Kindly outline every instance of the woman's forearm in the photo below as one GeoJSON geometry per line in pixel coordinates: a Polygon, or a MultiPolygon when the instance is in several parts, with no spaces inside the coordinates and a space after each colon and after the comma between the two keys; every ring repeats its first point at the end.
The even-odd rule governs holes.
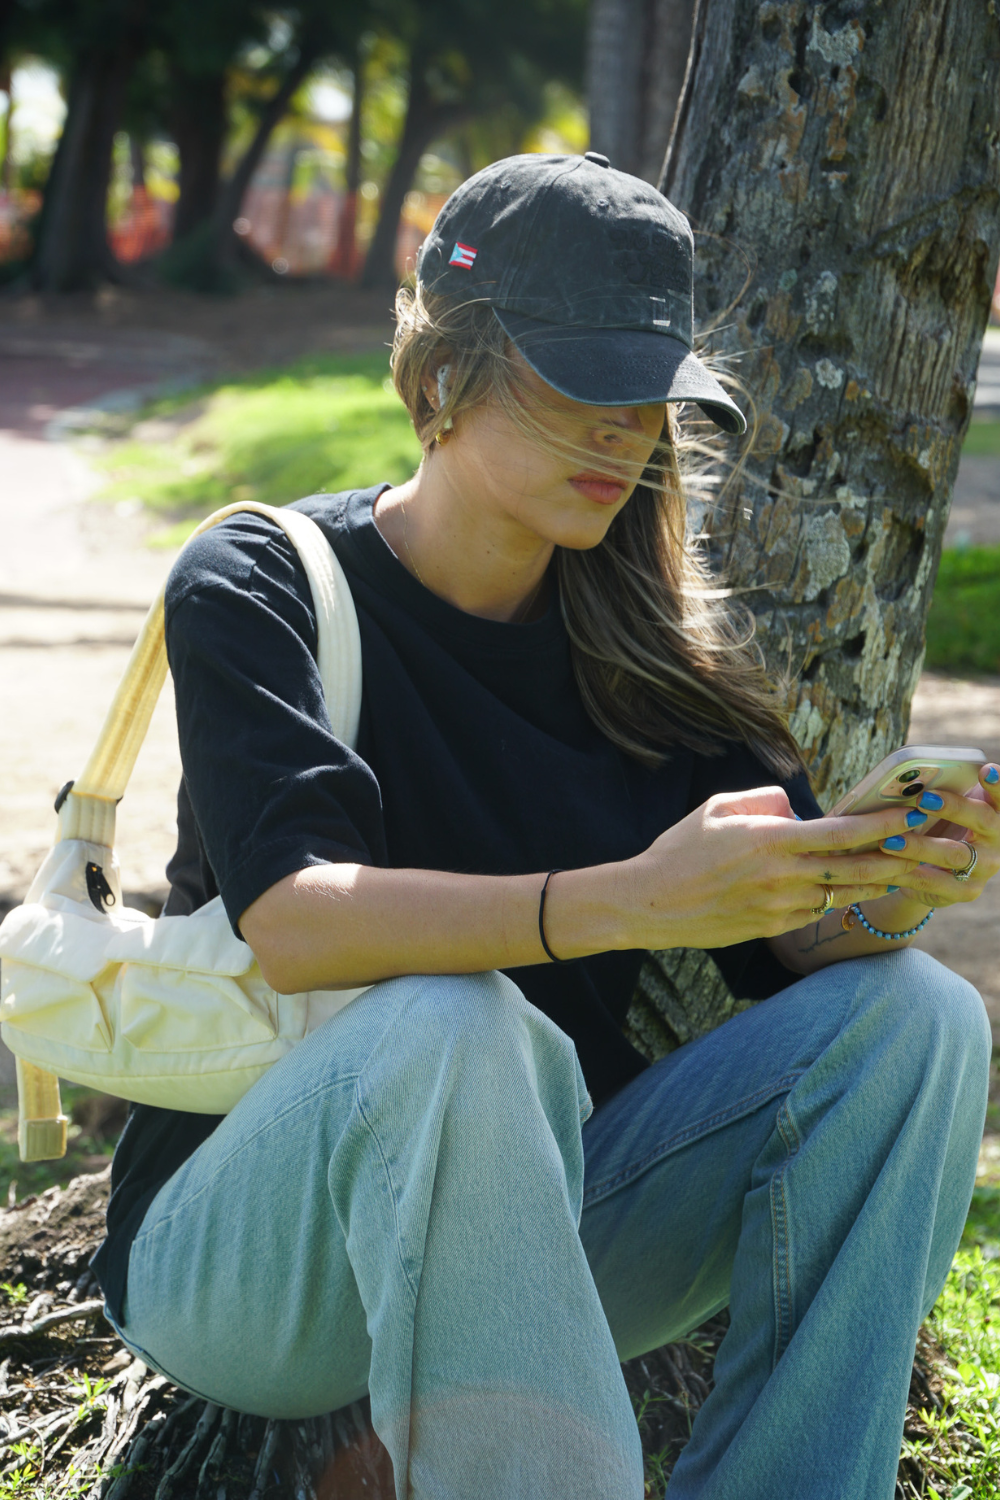
{"type": "MultiPolygon", "coordinates": [[[[871,935],[856,919],[849,931],[843,925],[844,909],[836,909],[802,927],[769,939],[769,946],[782,963],[793,972],[805,975],[840,960],[906,947],[913,941],[912,937],[891,941],[871,935]]],[[[862,903],[861,909],[871,925],[886,933],[905,932],[917,926],[927,914],[928,907],[901,894],[894,894],[862,903]]]]}
{"type": "MultiPolygon", "coordinates": [[[[617,949],[714,948],[780,932],[773,951],[792,969],[803,974],[840,958],[878,950],[879,940],[839,928],[839,913],[789,932],[789,922],[800,921],[826,880],[836,885],[842,901],[870,901],[872,921],[895,930],[914,925],[913,903],[879,896],[887,880],[917,868],[915,859],[852,851],[858,837],[896,835],[905,811],[891,808],[868,816],[868,829],[860,831],[854,818],[795,823],[783,790],[767,789],[713,797],[661,834],[644,853],[620,862],[561,872],[551,882],[545,910],[546,939],[553,954],[564,960],[617,949]]],[[[406,973],[465,973],[535,964],[546,960],[538,929],[538,905],[545,873],[498,877],[332,864],[302,870],[276,883],[242,914],[240,926],[268,981],[280,992],[353,987],[406,973]]]]}
{"type": "MultiPolygon", "coordinates": [[[[538,929],[539,898],[545,873],[497,877],[333,864],[311,867],[284,878],[244,911],[239,925],[268,982],[282,994],[322,988],[349,988],[408,973],[469,973],[545,962],[538,929]]],[[[560,873],[550,885],[545,918],[546,937],[553,952],[563,959],[628,946],[628,867],[611,864],[560,873]]]]}

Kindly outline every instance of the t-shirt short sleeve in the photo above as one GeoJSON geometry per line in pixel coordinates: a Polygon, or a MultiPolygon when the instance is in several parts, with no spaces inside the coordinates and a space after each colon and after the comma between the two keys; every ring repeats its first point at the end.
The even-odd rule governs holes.
{"type": "Polygon", "coordinates": [[[165,636],[176,697],[179,741],[187,793],[211,870],[234,931],[245,909],[277,881],[298,870],[324,863],[385,864],[385,841],[379,788],[369,766],[332,734],[315,657],[316,625],[308,583],[297,554],[280,527],[251,513],[231,517],[187,546],[167,583],[165,636]]]}

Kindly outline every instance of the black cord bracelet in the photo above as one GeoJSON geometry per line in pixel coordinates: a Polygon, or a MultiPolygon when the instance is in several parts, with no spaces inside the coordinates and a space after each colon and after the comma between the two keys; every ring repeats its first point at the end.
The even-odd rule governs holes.
{"type": "Polygon", "coordinates": [[[553,869],[548,872],[542,888],[540,896],[538,918],[539,936],[544,950],[549,959],[554,963],[566,963],[572,960],[558,958],[552,951],[546,938],[544,927],[544,914],[546,894],[550,880],[556,874],[564,872],[560,869],[553,869]]]}

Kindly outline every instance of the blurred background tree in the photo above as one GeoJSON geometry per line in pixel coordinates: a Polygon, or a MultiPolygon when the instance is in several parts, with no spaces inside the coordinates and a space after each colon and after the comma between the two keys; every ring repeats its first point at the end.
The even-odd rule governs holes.
{"type": "MultiPolygon", "coordinates": [[[[476,0],[404,0],[398,11],[397,28],[407,47],[407,107],[392,166],[381,200],[379,217],[365,263],[362,284],[371,287],[395,284],[394,252],[400,215],[421,158],[433,141],[474,120],[493,122],[506,137],[504,149],[516,150],[527,129],[544,116],[547,82],[578,84],[582,80],[586,10],[582,0],[510,0],[502,7],[483,8],[476,0]]],[[[469,150],[474,137],[466,135],[466,167],[486,164],[472,161],[469,150]]]]}
{"type": "Polygon", "coordinates": [[[467,0],[308,0],[279,7],[256,0],[162,0],[0,0],[0,85],[6,97],[0,165],[0,257],[7,275],[46,293],[155,279],[203,291],[235,290],[247,277],[326,273],[389,289],[445,196],[469,171],[500,154],[521,149],[550,115],[575,114],[572,141],[548,141],[581,150],[587,138],[580,98],[584,68],[587,0],[513,0],[500,11],[467,0]],[[19,128],[17,87],[27,77],[48,78],[62,96],[66,114],[46,153],[19,128]]]}
{"type": "Polygon", "coordinates": [[[60,70],[66,101],[66,116],[45,181],[41,212],[34,238],[31,279],[41,290],[74,291],[115,276],[117,269],[107,241],[107,204],[114,142],[132,73],[149,40],[148,0],[43,0],[38,6],[15,3],[7,29],[6,48],[45,56],[60,70]]]}
{"type": "Polygon", "coordinates": [[[695,0],[591,0],[586,67],[586,84],[592,148],[607,154],[614,165],[655,184],[659,181],[687,65],[695,0]]]}

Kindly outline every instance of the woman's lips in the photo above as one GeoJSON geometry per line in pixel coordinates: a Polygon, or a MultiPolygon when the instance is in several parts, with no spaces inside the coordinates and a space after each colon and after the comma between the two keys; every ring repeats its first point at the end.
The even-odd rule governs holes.
{"type": "Polygon", "coordinates": [[[627,486],[624,480],[616,480],[605,476],[585,473],[574,476],[570,481],[571,485],[588,498],[602,505],[612,505],[619,502],[627,486]]]}

